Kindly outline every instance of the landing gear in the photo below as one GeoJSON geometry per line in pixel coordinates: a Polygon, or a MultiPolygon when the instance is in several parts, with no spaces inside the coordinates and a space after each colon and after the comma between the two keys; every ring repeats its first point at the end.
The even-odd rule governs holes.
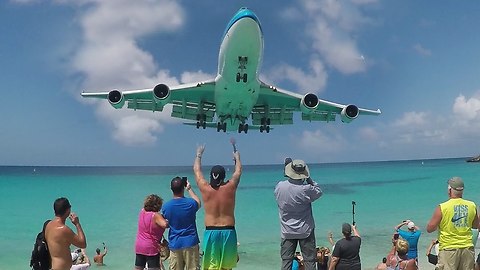
{"type": "Polygon", "coordinates": [[[263,131],[266,131],[266,133],[269,133],[270,129],[270,118],[266,118],[265,117],[261,118],[261,121],[260,132],[263,133],[263,131]]]}
{"type": "Polygon", "coordinates": [[[261,133],[263,133],[264,130],[267,134],[268,133],[270,132],[270,126],[265,126],[267,127],[261,126],[260,125],[260,129],[259,127],[261,133]]]}
{"type": "Polygon", "coordinates": [[[226,132],[226,122],[220,123],[222,122],[217,122],[217,132],[221,132],[219,131],[223,130],[223,132],[226,132]]]}
{"type": "Polygon", "coordinates": [[[241,81],[245,83],[248,81],[248,77],[246,72],[246,66],[248,62],[248,57],[244,56],[238,56],[238,63],[239,61],[238,71],[236,75],[236,82],[240,82],[241,81]]]}
{"type": "Polygon", "coordinates": [[[248,131],[248,126],[249,128],[248,124],[241,124],[243,123],[239,124],[238,131],[238,133],[242,133],[240,132],[244,131],[245,135],[248,131]]]}
{"type": "Polygon", "coordinates": [[[242,82],[246,83],[248,81],[248,77],[247,73],[245,73],[242,75],[239,73],[237,73],[236,76],[236,82],[244,81],[242,82]]]}
{"type": "Polygon", "coordinates": [[[206,114],[197,114],[197,118],[196,116],[197,121],[196,126],[198,130],[201,126],[204,130],[206,127],[206,114]]]}

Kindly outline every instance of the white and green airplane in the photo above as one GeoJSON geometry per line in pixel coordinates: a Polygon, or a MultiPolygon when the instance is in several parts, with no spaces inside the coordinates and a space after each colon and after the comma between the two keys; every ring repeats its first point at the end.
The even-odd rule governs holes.
{"type": "Polygon", "coordinates": [[[83,97],[107,99],[114,108],[122,108],[127,100],[127,107],[136,110],[162,111],[165,105],[169,104],[173,105],[171,117],[194,120],[187,125],[196,125],[197,129],[209,127],[215,128],[219,131],[236,130],[247,133],[249,126],[247,122],[251,116],[251,128],[270,133],[270,125],[282,125],[293,124],[293,112],[301,112],[302,120],[313,121],[335,121],[336,115],[340,114],[342,122],[349,123],[360,115],[379,115],[382,111],[359,108],[354,104],[344,105],[320,99],[313,92],[302,95],[275,87],[259,80],[259,70],[263,54],[263,32],[258,18],[249,8],[241,8],[229,22],[223,36],[219,54],[217,77],[211,80],[170,87],[164,84],[158,84],[153,89],[131,90],[126,91],[114,90],[108,92],[90,93],[82,92],[83,97]]]}

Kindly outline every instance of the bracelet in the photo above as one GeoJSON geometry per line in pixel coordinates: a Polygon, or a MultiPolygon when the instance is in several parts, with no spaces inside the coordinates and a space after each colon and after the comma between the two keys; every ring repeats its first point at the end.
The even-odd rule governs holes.
{"type": "Polygon", "coordinates": [[[202,155],[198,154],[196,154],[196,157],[201,159],[202,157],[202,155]]]}

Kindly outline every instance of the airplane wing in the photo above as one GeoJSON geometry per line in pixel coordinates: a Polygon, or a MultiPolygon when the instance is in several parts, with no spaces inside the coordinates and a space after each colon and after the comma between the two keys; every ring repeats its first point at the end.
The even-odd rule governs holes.
{"type": "Polygon", "coordinates": [[[355,105],[351,104],[346,105],[332,102],[325,100],[319,99],[315,94],[309,93],[302,95],[292,92],[261,82],[259,97],[257,103],[252,111],[252,119],[254,125],[278,125],[293,124],[293,112],[297,111],[301,111],[302,115],[302,120],[311,121],[335,121],[336,115],[340,115],[342,122],[349,123],[360,115],[378,115],[382,113],[379,109],[374,110],[359,108],[355,105]],[[268,117],[269,121],[265,119],[268,117]]]}
{"type": "Polygon", "coordinates": [[[199,112],[202,112],[204,118],[203,121],[212,122],[215,111],[214,94],[215,80],[180,85],[170,88],[164,84],[159,84],[153,88],[147,89],[122,91],[114,90],[107,92],[88,93],[84,91],[81,95],[87,98],[94,98],[107,99],[114,108],[122,108],[127,101],[127,108],[135,110],[162,111],[165,105],[173,103],[173,107],[171,116],[173,117],[198,121],[199,112]]]}

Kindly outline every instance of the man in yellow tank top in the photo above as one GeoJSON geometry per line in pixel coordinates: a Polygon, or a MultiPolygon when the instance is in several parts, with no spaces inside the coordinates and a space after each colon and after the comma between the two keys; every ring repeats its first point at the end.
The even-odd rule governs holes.
{"type": "Polygon", "coordinates": [[[474,247],[472,239],[472,228],[478,228],[478,222],[479,220],[477,215],[476,206],[474,202],[463,199],[464,181],[459,177],[454,177],[448,180],[448,192],[449,200],[440,204],[435,210],[431,219],[427,225],[427,232],[430,233],[438,229],[439,250],[438,259],[438,269],[449,270],[474,270],[474,247]]]}

